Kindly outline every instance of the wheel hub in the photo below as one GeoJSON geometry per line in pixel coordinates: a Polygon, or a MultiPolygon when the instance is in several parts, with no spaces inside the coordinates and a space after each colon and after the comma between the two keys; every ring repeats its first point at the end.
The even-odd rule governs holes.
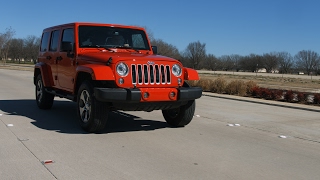
{"type": "Polygon", "coordinates": [[[91,108],[91,99],[89,94],[88,91],[84,90],[81,93],[79,101],[79,111],[81,119],[84,123],[88,122],[90,118],[91,108]]]}
{"type": "Polygon", "coordinates": [[[41,100],[43,95],[42,88],[42,83],[40,79],[37,84],[37,88],[36,92],[37,98],[40,103],[41,100]]]}

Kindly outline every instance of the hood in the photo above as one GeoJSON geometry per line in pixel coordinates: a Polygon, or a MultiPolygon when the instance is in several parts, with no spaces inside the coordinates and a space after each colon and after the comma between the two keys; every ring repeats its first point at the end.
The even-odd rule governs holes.
{"type": "Polygon", "coordinates": [[[133,61],[137,62],[142,61],[177,61],[176,59],[170,58],[165,56],[145,54],[141,53],[118,52],[100,51],[91,52],[93,51],[89,52],[82,52],[78,54],[78,58],[81,60],[88,61],[92,62],[103,63],[107,62],[110,58],[111,56],[112,60],[112,63],[116,63],[119,61],[133,61]]]}

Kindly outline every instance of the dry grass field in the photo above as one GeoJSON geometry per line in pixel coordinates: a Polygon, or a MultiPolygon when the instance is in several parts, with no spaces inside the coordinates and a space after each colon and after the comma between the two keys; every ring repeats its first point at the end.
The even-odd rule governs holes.
{"type": "Polygon", "coordinates": [[[320,91],[320,81],[318,77],[318,76],[311,79],[311,78],[304,76],[303,78],[283,77],[277,77],[269,76],[265,73],[263,76],[258,74],[252,73],[252,75],[242,75],[238,73],[233,75],[233,74],[204,73],[200,73],[200,77],[202,80],[207,79],[211,79],[213,80],[218,78],[222,78],[229,82],[236,80],[248,81],[252,81],[256,82],[259,87],[274,89],[291,90],[295,91],[306,92],[319,93],[320,91]]]}

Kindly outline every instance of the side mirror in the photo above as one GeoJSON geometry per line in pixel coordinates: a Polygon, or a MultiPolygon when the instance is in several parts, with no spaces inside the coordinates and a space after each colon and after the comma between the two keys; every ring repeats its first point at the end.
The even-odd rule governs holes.
{"type": "Polygon", "coordinates": [[[151,46],[152,48],[153,54],[157,54],[157,46],[151,46]]]}
{"type": "Polygon", "coordinates": [[[73,46],[71,42],[67,41],[62,41],[61,44],[61,51],[66,52],[74,51],[73,50],[73,46]]]}

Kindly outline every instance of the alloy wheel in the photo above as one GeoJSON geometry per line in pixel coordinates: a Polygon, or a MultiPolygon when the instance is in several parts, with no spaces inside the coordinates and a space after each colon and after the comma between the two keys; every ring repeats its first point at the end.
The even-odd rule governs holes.
{"type": "Polygon", "coordinates": [[[88,91],[86,90],[84,90],[81,92],[79,104],[79,108],[81,120],[85,123],[87,123],[88,122],[90,118],[91,108],[91,99],[88,91]]]}

